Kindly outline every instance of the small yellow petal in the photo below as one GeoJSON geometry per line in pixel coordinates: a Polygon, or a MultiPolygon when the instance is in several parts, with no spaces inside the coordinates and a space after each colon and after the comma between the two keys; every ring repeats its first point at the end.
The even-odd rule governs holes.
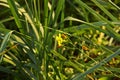
{"type": "Polygon", "coordinates": [[[56,37],[55,39],[56,39],[58,46],[62,46],[63,44],[61,43],[66,42],[68,42],[62,37],[64,36],[59,33],[56,37]]]}

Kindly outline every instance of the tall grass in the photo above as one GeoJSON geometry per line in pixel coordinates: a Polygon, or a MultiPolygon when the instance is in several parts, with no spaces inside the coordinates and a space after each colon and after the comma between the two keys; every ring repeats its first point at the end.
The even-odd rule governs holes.
{"type": "Polygon", "coordinates": [[[98,80],[102,80],[102,77],[106,77],[110,79],[120,79],[119,71],[120,61],[119,57],[120,51],[119,43],[120,39],[119,30],[120,32],[119,13],[119,1],[117,0],[113,2],[110,0],[106,1],[102,0],[93,0],[89,1],[77,0],[70,1],[72,0],[26,0],[22,1],[22,0],[18,1],[8,0],[0,0],[1,11],[0,16],[0,76],[1,80],[59,80],[98,80]]]}

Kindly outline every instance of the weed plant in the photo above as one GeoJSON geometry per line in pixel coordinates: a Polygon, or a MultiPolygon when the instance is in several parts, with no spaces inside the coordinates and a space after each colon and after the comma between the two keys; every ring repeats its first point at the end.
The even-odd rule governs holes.
{"type": "Polygon", "coordinates": [[[120,34],[119,36],[120,30],[120,1],[118,0],[112,0],[114,1],[108,0],[0,0],[0,80],[120,80],[120,48],[119,44],[120,40],[120,34]]]}

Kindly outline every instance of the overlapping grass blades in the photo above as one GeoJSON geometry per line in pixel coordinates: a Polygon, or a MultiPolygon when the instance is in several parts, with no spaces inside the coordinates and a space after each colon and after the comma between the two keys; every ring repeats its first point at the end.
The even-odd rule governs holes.
{"type": "Polygon", "coordinates": [[[98,68],[103,65],[109,61],[113,58],[120,54],[120,49],[119,49],[114,53],[112,54],[108,57],[104,59],[100,62],[94,66],[83,73],[80,74],[74,77],[72,80],[82,80],[83,78],[83,77],[92,72],[97,68],[98,68]]]}
{"type": "Polygon", "coordinates": [[[1,53],[6,49],[8,42],[9,44],[10,37],[13,31],[9,31],[5,36],[1,44],[0,49],[0,53],[1,53]]]}
{"type": "MultiPolygon", "coordinates": [[[[100,0],[93,0],[85,2],[81,0],[73,0],[75,1],[67,0],[30,0],[28,1],[26,0],[21,3],[16,1],[10,0],[0,0],[0,5],[8,9],[9,15],[5,12],[3,13],[13,17],[3,18],[0,22],[0,52],[1,62],[0,71],[7,73],[6,75],[9,76],[7,80],[11,79],[8,74],[12,75],[13,80],[51,80],[76,80],[93,79],[97,79],[103,75],[99,73],[102,71],[105,72],[106,67],[113,76],[114,77],[119,76],[119,71],[118,73],[119,68],[114,67],[119,64],[113,64],[114,69],[107,67],[111,59],[115,59],[119,60],[120,48],[119,46],[115,47],[115,46],[120,40],[119,29],[117,32],[113,29],[120,25],[118,16],[112,13],[104,6],[100,0]],[[58,46],[57,44],[56,35],[61,34],[63,39],[67,37],[66,43],[62,43],[63,46],[58,46]],[[98,39],[102,33],[103,36],[101,40],[106,44],[102,44],[97,44],[98,39]],[[102,14],[98,13],[94,8],[94,5],[102,14]],[[112,46],[108,46],[111,39],[113,41],[112,46]],[[10,30],[9,25],[13,26],[12,29],[16,30],[10,30]],[[102,25],[106,29],[101,28],[102,25]],[[7,23],[14,23],[8,25],[7,23]],[[92,65],[92,63],[95,64],[97,65],[92,65]],[[71,8],[68,8],[68,4],[69,6],[71,8]],[[96,75],[99,74],[99,76],[96,75]]],[[[109,0],[109,2],[102,1],[107,4],[111,4],[112,8],[117,12],[119,8],[116,4],[112,4],[109,0]]],[[[3,14],[0,14],[0,18],[3,15],[3,14]]],[[[107,71],[106,74],[107,76],[107,71]]]]}

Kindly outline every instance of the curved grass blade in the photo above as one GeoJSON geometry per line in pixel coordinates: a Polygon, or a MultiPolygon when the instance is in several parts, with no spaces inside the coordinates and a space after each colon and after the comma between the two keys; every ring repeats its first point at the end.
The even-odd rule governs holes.
{"type": "Polygon", "coordinates": [[[91,68],[87,70],[87,71],[76,76],[71,80],[82,80],[83,78],[83,77],[92,72],[96,69],[103,65],[109,61],[113,58],[120,54],[120,49],[117,50],[117,51],[112,54],[108,57],[104,59],[100,62],[91,68]]]}
{"type": "Polygon", "coordinates": [[[11,35],[13,31],[11,31],[7,33],[4,38],[1,44],[0,49],[0,56],[1,54],[0,62],[2,62],[3,56],[2,54],[7,45],[11,35]]]}
{"type": "Polygon", "coordinates": [[[0,49],[0,54],[3,50],[4,52],[4,48],[5,49],[7,45],[11,35],[13,31],[11,31],[7,33],[4,38],[1,44],[0,49]]]}
{"type": "Polygon", "coordinates": [[[98,2],[95,0],[90,0],[93,2],[102,10],[105,14],[111,18],[111,20],[116,21],[117,21],[117,18],[115,17],[106,9],[98,2]]]}
{"type": "MultiPolygon", "coordinates": [[[[15,15],[14,16],[17,20],[21,21],[19,20],[20,18],[18,17],[18,15],[23,14],[25,17],[27,19],[31,26],[32,26],[33,33],[38,41],[39,40],[39,33],[32,19],[29,14],[26,12],[27,11],[16,2],[13,1],[14,3],[16,8],[16,7],[18,12],[16,12],[21,14],[16,14],[16,13],[13,13],[16,14],[16,17],[15,17],[15,15]],[[17,17],[17,18],[16,18],[17,17]]],[[[10,8],[10,6],[8,4],[7,0],[0,0],[1,2],[0,5],[10,8]]],[[[39,29],[40,29],[42,36],[44,35],[44,30],[42,24],[39,22],[39,29]]],[[[14,8],[13,5],[11,5],[12,8],[14,8]]],[[[15,9],[12,11],[15,12],[15,9]]],[[[13,4],[10,2],[10,4],[13,4]]],[[[21,23],[20,25],[22,25],[21,23]]],[[[9,1],[9,0],[8,0],[9,1]]],[[[18,22],[19,23],[19,22],[18,22]]],[[[18,24],[19,25],[19,24],[18,24]]],[[[19,26],[18,27],[19,27],[19,26]]],[[[22,27],[22,26],[21,26],[22,27]]]]}
{"type": "Polygon", "coordinates": [[[75,21],[86,24],[87,25],[92,28],[100,31],[114,38],[118,41],[120,41],[120,35],[114,31],[113,30],[110,26],[107,26],[106,29],[108,30],[104,30],[97,26],[97,25],[83,21],[84,20],[80,20],[76,18],[70,17],[68,17],[64,19],[64,21],[69,20],[75,21]]]}
{"type": "Polygon", "coordinates": [[[113,24],[108,20],[101,15],[99,14],[94,10],[82,1],[80,0],[76,0],[74,1],[78,2],[78,4],[88,10],[88,11],[99,19],[108,23],[109,25],[114,26],[114,24],[113,24]]]}

